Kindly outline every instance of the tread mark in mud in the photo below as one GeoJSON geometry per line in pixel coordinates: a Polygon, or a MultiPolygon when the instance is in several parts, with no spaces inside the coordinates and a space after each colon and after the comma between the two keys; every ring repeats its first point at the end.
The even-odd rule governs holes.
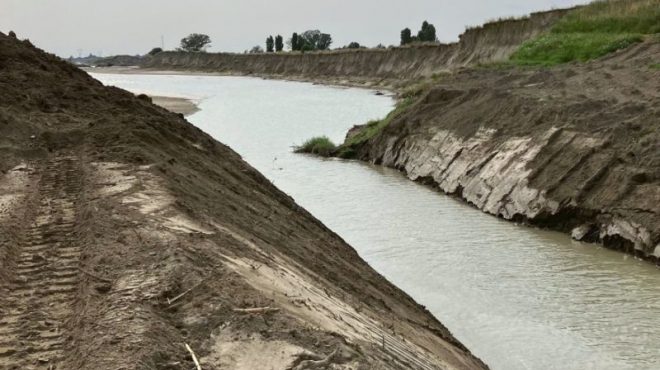
{"type": "Polygon", "coordinates": [[[70,156],[58,156],[50,160],[43,169],[39,185],[37,208],[33,219],[28,221],[24,230],[23,242],[9,272],[11,280],[3,290],[8,292],[0,304],[0,369],[57,369],[62,358],[66,337],[64,330],[65,322],[69,318],[78,283],[80,247],[76,244],[73,235],[76,215],[75,201],[81,188],[82,172],[78,158],[70,156]]]}

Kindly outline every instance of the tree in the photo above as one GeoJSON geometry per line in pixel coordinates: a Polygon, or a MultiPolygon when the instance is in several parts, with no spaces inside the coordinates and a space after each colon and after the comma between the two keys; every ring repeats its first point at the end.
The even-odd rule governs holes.
{"type": "Polygon", "coordinates": [[[412,37],[411,30],[408,28],[404,28],[401,32],[401,43],[399,44],[403,45],[410,44],[412,41],[412,37]]]}
{"type": "Polygon", "coordinates": [[[266,40],[266,51],[269,52],[269,53],[274,51],[274,40],[271,34],[266,40]]]}
{"type": "Polygon", "coordinates": [[[157,54],[163,51],[163,49],[159,47],[155,47],[147,54],[152,56],[157,54]]]}
{"type": "Polygon", "coordinates": [[[293,51],[297,51],[301,49],[300,47],[299,38],[298,34],[294,32],[291,39],[290,44],[291,42],[291,50],[293,51]]]}
{"type": "Polygon", "coordinates": [[[262,47],[258,45],[255,45],[249,52],[249,53],[254,54],[263,53],[264,51],[262,47]]]}
{"type": "Polygon", "coordinates": [[[275,38],[275,51],[277,52],[281,52],[283,49],[283,38],[281,35],[277,35],[275,38]]]}
{"type": "Polygon", "coordinates": [[[193,33],[186,37],[181,40],[181,44],[180,49],[184,51],[191,52],[197,52],[204,51],[209,45],[210,47],[211,40],[208,35],[202,34],[193,33]]]}
{"type": "Polygon", "coordinates": [[[318,30],[309,30],[304,32],[298,36],[298,50],[328,50],[332,42],[331,35],[322,33],[318,30]]]}
{"type": "Polygon", "coordinates": [[[329,49],[331,44],[332,44],[332,39],[330,34],[321,33],[321,34],[317,42],[316,47],[317,50],[327,50],[329,49]]]}
{"type": "Polygon", "coordinates": [[[418,33],[417,37],[419,41],[424,42],[433,42],[437,41],[436,34],[436,30],[434,26],[426,21],[424,21],[420,30],[418,33]]]}
{"type": "Polygon", "coordinates": [[[358,42],[351,42],[344,48],[351,49],[358,49],[362,47],[358,42]]]}
{"type": "Polygon", "coordinates": [[[427,28],[426,37],[426,41],[433,42],[437,42],[438,40],[436,34],[436,30],[433,24],[429,24],[427,28]]]}

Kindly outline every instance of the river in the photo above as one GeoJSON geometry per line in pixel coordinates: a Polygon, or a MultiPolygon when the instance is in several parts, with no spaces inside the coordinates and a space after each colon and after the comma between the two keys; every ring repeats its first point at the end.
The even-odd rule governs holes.
{"type": "Polygon", "coordinates": [[[598,246],[573,241],[566,235],[513,224],[485,214],[457,200],[410,181],[396,171],[355,161],[316,158],[292,153],[291,146],[317,135],[325,135],[340,143],[347,129],[354,125],[385,116],[393,108],[393,99],[364,89],[342,88],[240,77],[173,75],[127,75],[93,74],[100,81],[138,93],[192,98],[199,101],[200,111],[188,117],[189,121],[229,146],[355,248],[370,265],[426,307],[442,322],[475,354],[496,370],[539,369],[660,369],[660,271],[650,264],[598,246]]]}

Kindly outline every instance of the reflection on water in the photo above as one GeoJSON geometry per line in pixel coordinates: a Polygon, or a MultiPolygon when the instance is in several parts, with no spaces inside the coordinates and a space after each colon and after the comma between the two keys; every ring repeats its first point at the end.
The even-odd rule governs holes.
{"type": "Polygon", "coordinates": [[[324,87],[307,84],[233,77],[109,75],[94,75],[102,81],[135,91],[161,95],[186,96],[201,99],[201,111],[190,117],[190,121],[231,147],[354,247],[373,267],[428,308],[468,347],[494,369],[659,369],[660,348],[660,271],[655,267],[627,256],[595,246],[572,241],[565,235],[518,226],[484,214],[456,200],[409,181],[396,171],[353,161],[325,160],[291,153],[290,147],[312,136],[325,134],[338,143],[350,126],[384,116],[392,107],[392,100],[365,90],[324,87]]]}

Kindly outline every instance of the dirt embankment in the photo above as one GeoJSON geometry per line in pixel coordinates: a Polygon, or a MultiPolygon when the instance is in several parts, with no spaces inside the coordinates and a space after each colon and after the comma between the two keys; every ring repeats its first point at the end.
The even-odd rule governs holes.
{"type": "Polygon", "coordinates": [[[105,87],[74,66],[0,33],[0,295],[0,369],[194,369],[190,349],[206,369],[418,368],[423,369],[485,369],[433,316],[363,262],[355,251],[234,153],[177,115],[117,88],[105,87]]]}
{"type": "Polygon", "coordinates": [[[518,47],[521,43],[538,35],[547,30],[569,10],[564,9],[532,14],[529,18],[497,21],[466,31],[457,43],[437,45],[417,45],[384,49],[369,49],[347,50],[312,53],[284,53],[252,54],[161,52],[141,65],[146,68],[161,70],[182,70],[203,71],[245,75],[255,75],[279,78],[322,81],[324,82],[391,86],[430,76],[437,73],[463,66],[506,60],[518,47]]]}
{"type": "Polygon", "coordinates": [[[551,68],[471,69],[448,76],[428,90],[418,101],[357,151],[359,158],[403,170],[411,179],[437,186],[440,190],[461,197],[483,211],[514,221],[522,221],[567,232],[577,239],[596,242],[653,260],[660,261],[660,70],[652,66],[660,59],[660,41],[649,41],[595,62],[551,68]]]}

